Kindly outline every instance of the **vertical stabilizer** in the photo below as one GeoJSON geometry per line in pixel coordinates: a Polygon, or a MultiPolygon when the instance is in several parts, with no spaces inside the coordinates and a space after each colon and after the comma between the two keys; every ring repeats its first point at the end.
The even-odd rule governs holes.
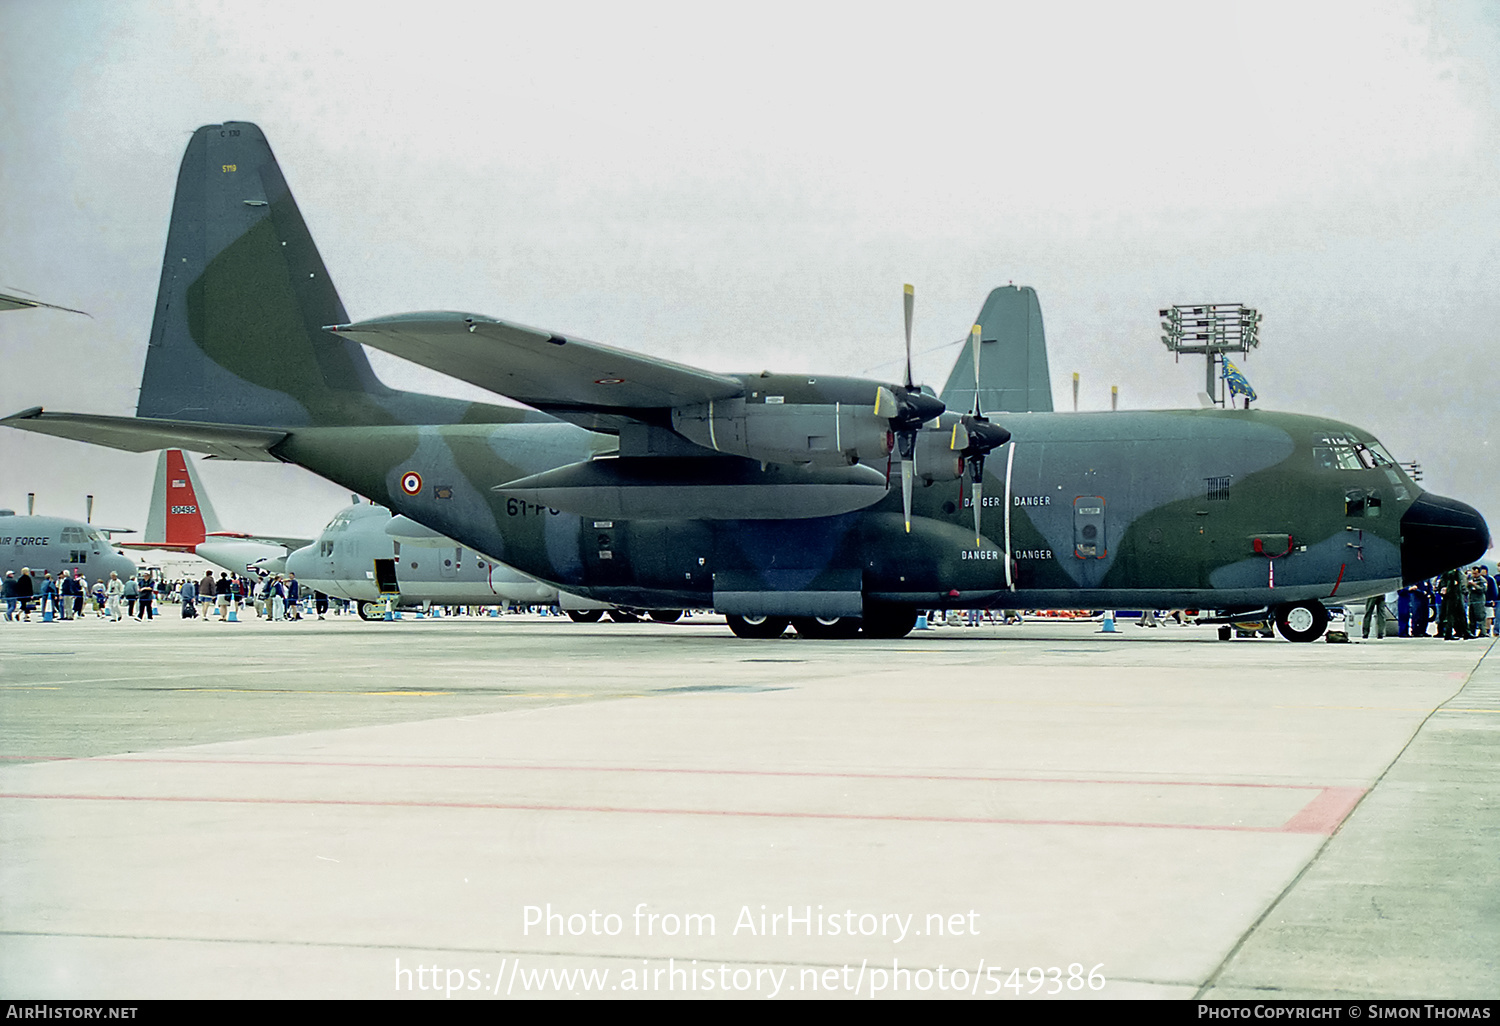
{"type": "Polygon", "coordinates": [[[347,320],[347,314],[265,138],[257,126],[242,121],[200,127],[191,138],[180,168],[137,415],[219,422],[301,424],[316,423],[318,408],[329,392],[383,392],[359,346],[321,329],[347,320]]]}
{"type": "Polygon", "coordinates": [[[196,472],[181,450],[162,450],[157,465],[144,540],[168,548],[189,550],[205,541],[206,535],[222,530],[196,472]]]}
{"type": "MultiPolygon", "coordinates": [[[[1052,412],[1053,406],[1043,322],[1036,292],[1030,287],[1004,286],[990,292],[975,322],[981,329],[979,398],[981,410],[986,414],[994,412],[1052,412]]],[[[976,384],[970,346],[963,346],[940,396],[950,410],[965,411],[973,408],[976,384]]]]}
{"type": "Polygon", "coordinates": [[[149,346],[136,411],[139,417],[259,426],[438,424],[538,419],[538,415],[515,409],[391,389],[377,379],[360,344],[324,329],[350,320],[263,132],[251,122],[224,122],[195,130],[180,165],[149,346]]]}

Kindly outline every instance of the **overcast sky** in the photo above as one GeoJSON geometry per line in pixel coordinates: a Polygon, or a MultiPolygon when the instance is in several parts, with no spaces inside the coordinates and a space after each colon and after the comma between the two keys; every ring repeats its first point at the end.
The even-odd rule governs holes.
{"type": "MultiPolygon", "coordinates": [[[[1069,406],[1071,372],[1082,372],[1082,407],[1105,409],[1114,383],[1126,408],[1195,407],[1202,359],[1175,364],[1159,341],[1157,309],[1177,302],[1243,302],[1263,311],[1262,347],[1240,363],[1267,408],[1335,416],[1370,429],[1400,459],[1422,462],[1426,486],[1500,516],[1494,437],[1494,335],[1500,328],[1500,8],[1484,2],[1188,3],[788,4],[82,3],[0,0],[0,287],[91,312],[94,319],[38,310],[0,314],[0,408],[133,414],[178,164],[193,128],[226,120],[254,120],[265,132],[353,319],[424,308],[473,310],[721,370],[819,370],[900,376],[902,283],[915,283],[917,349],[961,339],[989,288],[1011,282],[1036,288],[1045,318],[1056,405],[1069,406]]],[[[85,492],[96,495],[95,521],[144,529],[154,458],[0,429],[0,505],[81,517],[85,492]]],[[[348,495],[295,468],[207,460],[201,471],[226,529],[312,535],[348,495]]],[[[377,353],[379,373],[395,387],[483,395],[377,353]]],[[[917,376],[940,388],[956,351],[947,347],[920,358],[917,376]]]]}

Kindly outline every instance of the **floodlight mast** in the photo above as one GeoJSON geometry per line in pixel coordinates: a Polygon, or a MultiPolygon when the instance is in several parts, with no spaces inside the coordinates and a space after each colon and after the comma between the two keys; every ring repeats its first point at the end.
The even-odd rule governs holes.
{"type": "Polygon", "coordinates": [[[1262,317],[1257,311],[1239,304],[1197,304],[1193,305],[1178,305],[1159,311],[1163,331],[1162,342],[1180,360],[1181,354],[1203,355],[1207,358],[1206,373],[1206,392],[1214,403],[1222,407],[1226,401],[1220,366],[1226,352],[1246,353],[1259,346],[1258,327],[1262,317]]]}

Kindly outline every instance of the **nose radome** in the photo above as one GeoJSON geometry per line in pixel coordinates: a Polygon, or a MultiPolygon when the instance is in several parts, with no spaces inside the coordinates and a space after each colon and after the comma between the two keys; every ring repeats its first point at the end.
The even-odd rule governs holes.
{"type": "Polygon", "coordinates": [[[1424,493],[1408,509],[1401,519],[1401,551],[1403,583],[1413,583],[1478,560],[1490,546],[1490,533],[1484,518],[1472,507],[1456,499],[1424,493]]]}

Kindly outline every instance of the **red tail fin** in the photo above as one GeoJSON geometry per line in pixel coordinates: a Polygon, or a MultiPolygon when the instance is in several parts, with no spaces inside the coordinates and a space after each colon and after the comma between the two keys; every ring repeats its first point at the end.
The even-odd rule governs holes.
{"type": "Polygon", "coordinates": [[[195,546],[203,542],[206,536],[204,521],[183,454],[180,450],[167,450],[165,502],[165,541],[170,546],[195,546]]]}

